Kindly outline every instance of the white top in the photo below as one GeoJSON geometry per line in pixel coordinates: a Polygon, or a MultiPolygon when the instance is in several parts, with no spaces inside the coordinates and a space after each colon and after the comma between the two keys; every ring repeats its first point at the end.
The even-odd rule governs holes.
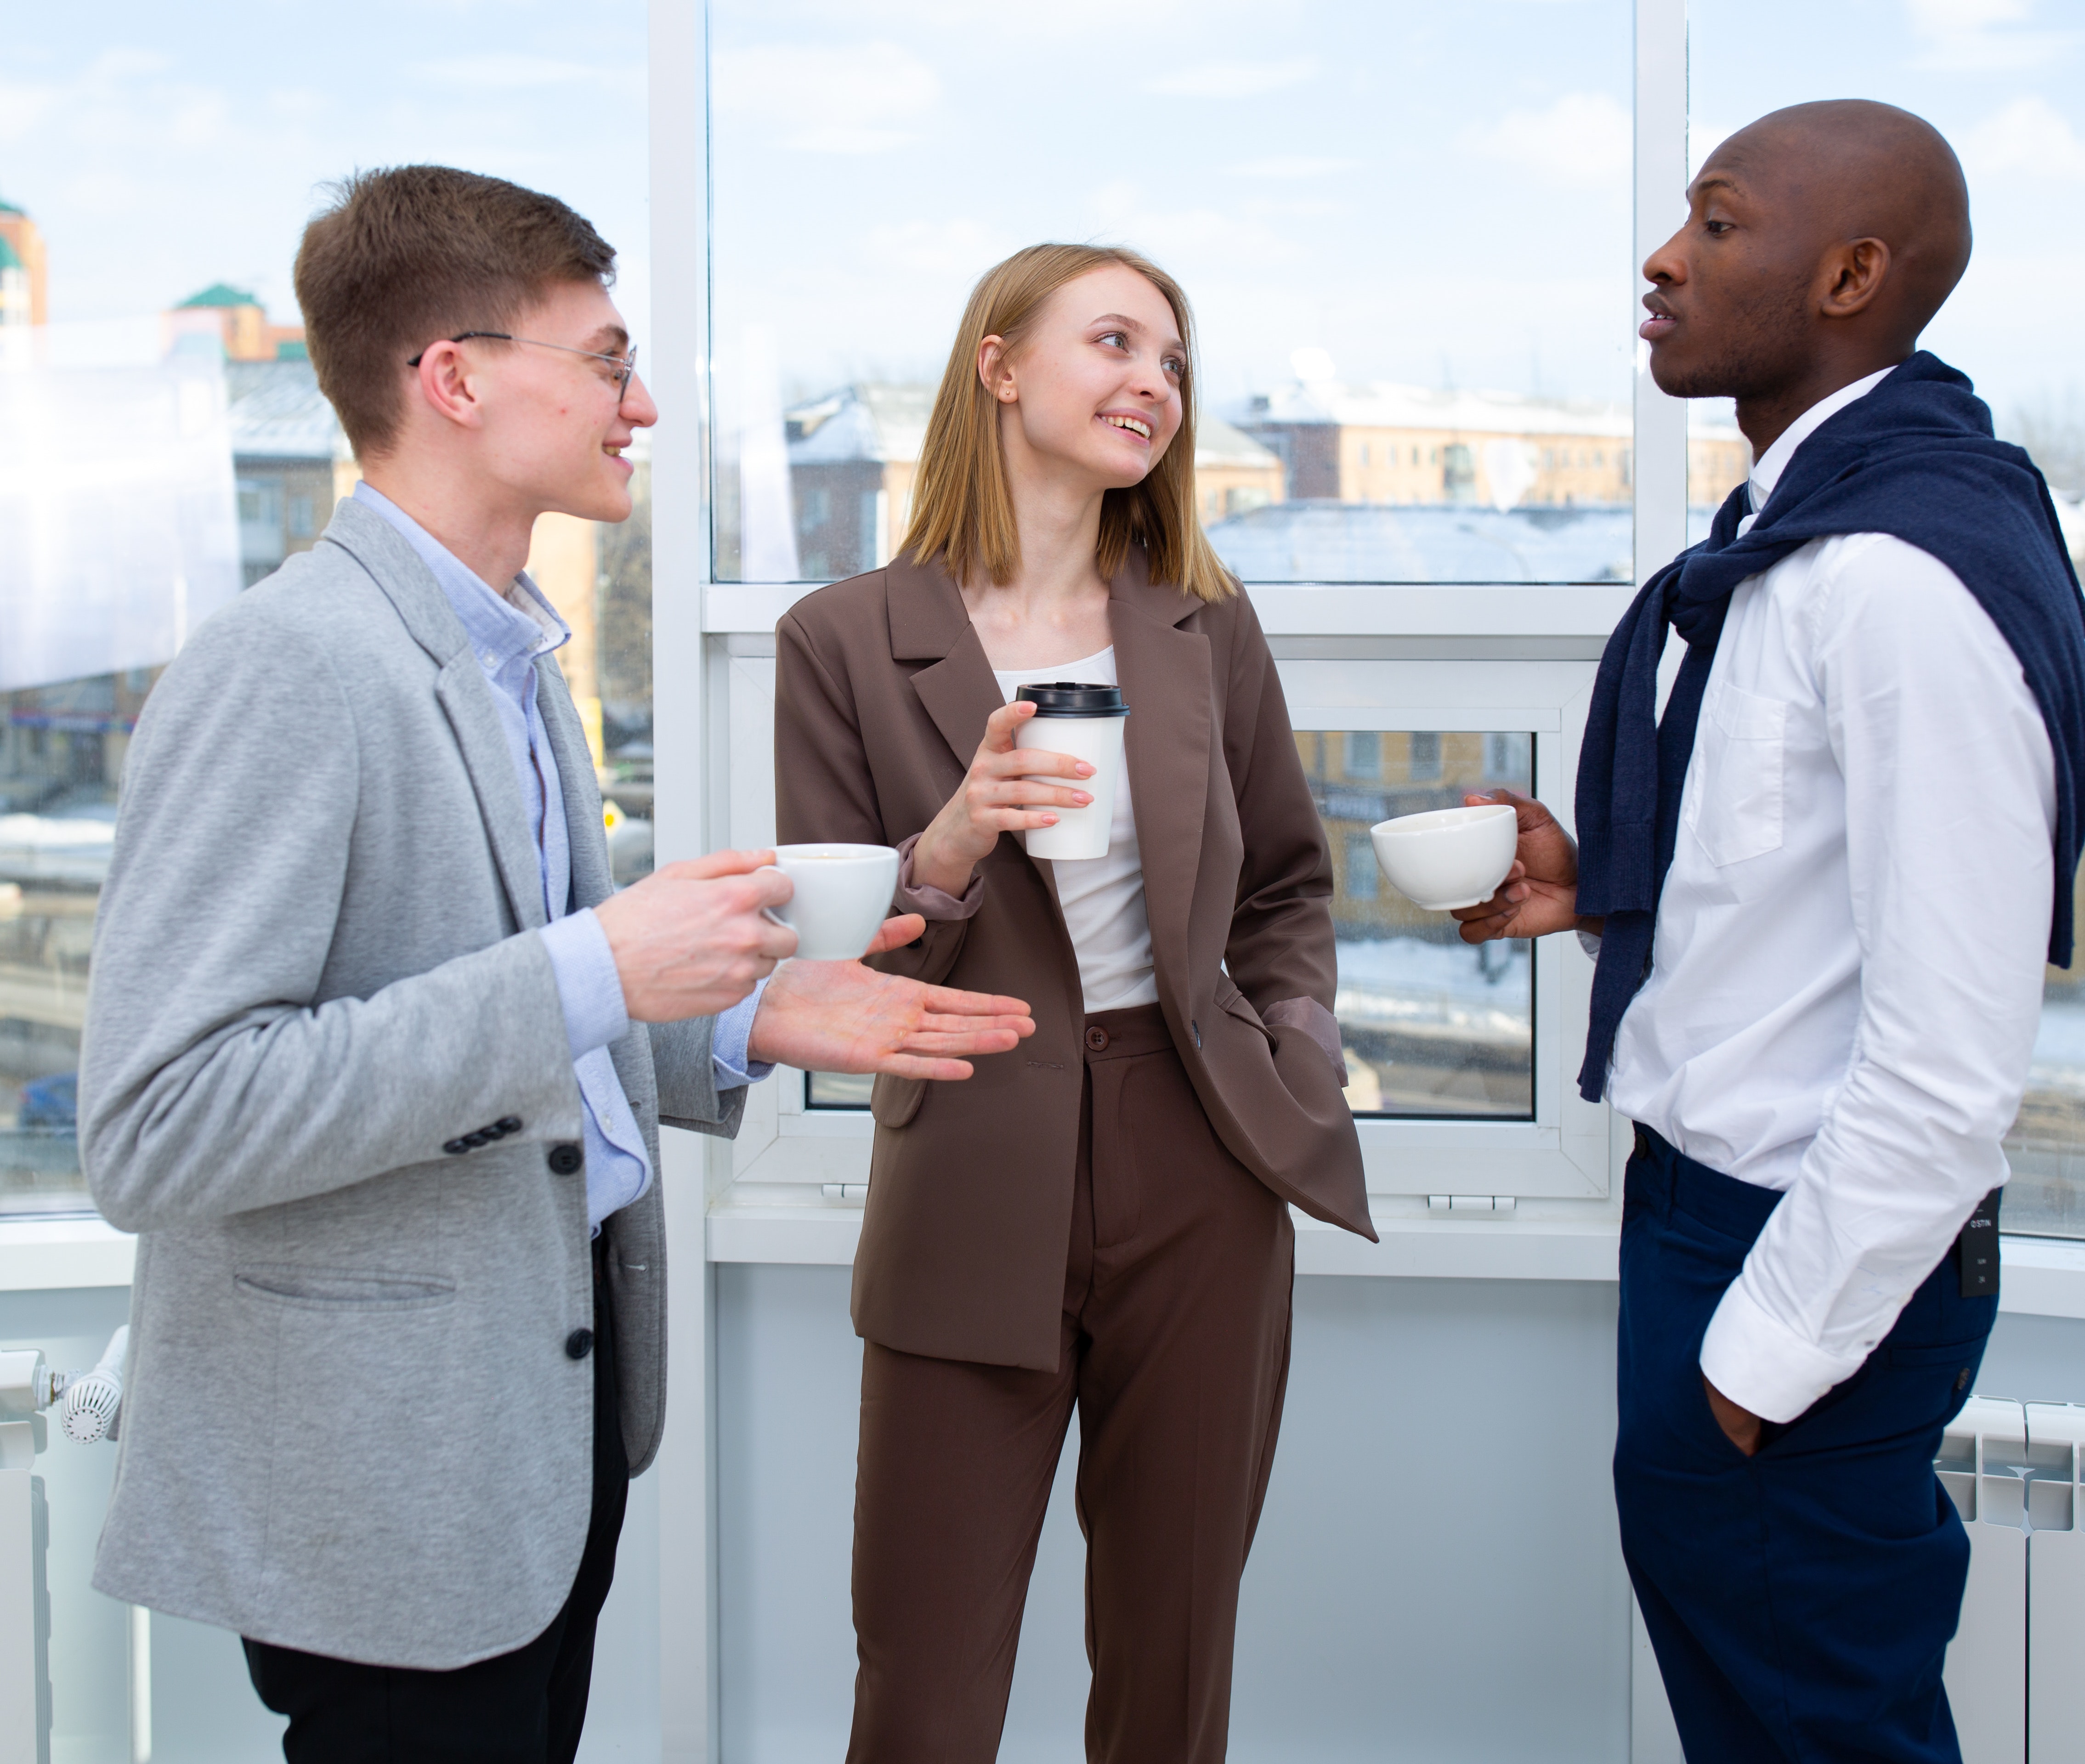
{"type": "MultiPolygon", "coordinates": [[[[1658,910],[1652,972],[1620,1024],[1607,1090],[1614,1105],[1713,1169],[1786,1194],[1711,1320],[1701,1364],[1718,1389],[1765,1419],[1788,1422],[1860,1366],[1949,1247],[1976,1202],[2009,1174],[2001,1145],[2020,1104],[2039,1018],[2053,891],[2053,761],[2045,725],[2009,645],[1956,575],[1926,552],[1869,532],[1813,541],[1736,587],[1714,658],[1683,792],[1680,837],[1658,910]]],[[[1750,476],[1751,524],[1799,444],[1827,418],[1880,381],[1878,373],[1815,405],[1767,451],[1750,476]]]]}
{"type": "MultiPolygon", "coordinates": [[[[1078,962],[1086,1012],[1155,1003],[1158,1002],[1137,834],[1133,816],[1126,756],[1117,779],[1109,850],[1102,859],[1058,863],[1054,868],[1058,897],[1078,962]]],[[[1115,652],[1112,645],[1093,656],[1038,668],[993,671],[1004,698],[1011,703],[1019,686],[1064,681],[1119,685],[1115,652]]]]}

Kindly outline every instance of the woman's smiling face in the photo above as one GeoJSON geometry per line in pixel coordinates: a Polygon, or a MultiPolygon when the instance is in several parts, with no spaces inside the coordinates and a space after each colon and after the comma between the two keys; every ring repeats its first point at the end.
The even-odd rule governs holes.
{"type": "Polygon", "coordinates": [[[1157,288],[1132,269],[1109,264],[1069,282],[1051,295],[1016,350],[1009,357],[1001,339],[988,337],[980,347],[979,371],[1001,405],[1001,428],[1010,466],[1031,462],[1048,473],[1082,477],[1102,489],[1130,487],[1143,481],[1177,434],[1182,423],[1187,356],[1170,304],[1157,288]]]}

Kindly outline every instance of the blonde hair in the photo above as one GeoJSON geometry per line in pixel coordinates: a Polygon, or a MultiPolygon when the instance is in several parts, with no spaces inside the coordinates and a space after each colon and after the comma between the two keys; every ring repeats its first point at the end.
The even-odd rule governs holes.
{"type": "Polygon", "coordinates": [[[1221,602],[1236,592],[1235,584],[1200,528],[1194,495],[1195,417],[1191,309],[1184,293],[1173,279],[1142,255],[1123,248],[1045,243],[1021,250],[983,274],[971,292],[932,407],[915,475],[911,522],[901,550],[919,562],[939,559],[959,584],[981,574],[999,586],[1010,581],[1020,566],[1020,537],[998,431],[999,401],[978,375],[978,353],[985,337],[997,335],[1013,355],[1051,295],[1091,270],[1119,264],[1144,277],[1167,300],[1188,354],[1180,383],[1182,422],[1170,445],[1139,485],[1107,490],[1103,501],[1095,564],[1103,577],[1113,577],[1134,541],[1146,546],[1152,582],[1174,585],[1206,602],[1221,602]]]}

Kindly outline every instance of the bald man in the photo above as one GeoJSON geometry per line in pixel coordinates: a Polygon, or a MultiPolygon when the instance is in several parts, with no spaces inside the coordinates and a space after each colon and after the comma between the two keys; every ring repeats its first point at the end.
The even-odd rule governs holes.
{"type": "Polygon", "coordinates": [[[2037,1026],[2045,960],[2068,965],[2085,749],[2085,613],[2045,485],[2023,452],[1998,442],[1968,380],[1916,346],[1969,259],[1968,195],[1955,156],[1928,124],[1886,105],[1844,101],[1778,111],[1725,142],[1690,187],[1688,223],[1645,264],[1651,371],[1669,394],[1733,397],[1756,461],[1704,541],[1652,579],[1615,631],[1598,673],[1578,778],[1576,847],[1544,808],[1521,798],[1519,859],[1497,897],[1460,914],[1469,942],[1577,929],[1598,956],[1582,1090],[1637,1122],[1622,1228],[1616,1490],[1624,1553],[1689,1760],[1960,1761],[1941,1676],[1966,1576],[1968,1540],[1930,1461],[1973,1381],[1997,1305],[1996,1197],[2037,1026]],[[1657,676],[1670,626],[1688,647],[1662,719],[1657,676]]]}

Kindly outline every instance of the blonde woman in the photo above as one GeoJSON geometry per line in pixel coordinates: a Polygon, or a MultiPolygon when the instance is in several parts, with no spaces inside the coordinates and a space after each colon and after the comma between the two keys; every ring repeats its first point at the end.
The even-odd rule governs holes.
{"type": "Polygon", "coordinates": [[[907,541],[891,566],[809,596],[779,625],[776,750],[779,837],[898,844],[902,907],[925,915],[924,936],[879,961],[919,979],[1031,999],[1036,1035],[958,1088],[878,1079],[872,1185],[854,1278],[853,1321],[865,1341],[853,1580],[859,1654],[852,1764],[958,1764],[992,1758],[1000,1736],[1030,1568],[1072,1411],[1080,1414],[1079,1512],[1088,1543],[1089,1758],[1134,1764],[1225,1756],[1238,1588],[1273,1458],[1289,1358],[1293,1243],[1287,1204],[1372,1237],[1336,1024],[1330,862],[1266,640],[1195,520],[1190,308],[1172,279],[1130,251],[1047,244],[1021,252],[985,275],[971,295],[928,423],[907,541]],[[1030,859],[1020,836],[1090,800],[1090,765],[1015,746],[1023,684],[1116,684],[1130,711],[1107,854],[1081,862],[1030,859]]]}

